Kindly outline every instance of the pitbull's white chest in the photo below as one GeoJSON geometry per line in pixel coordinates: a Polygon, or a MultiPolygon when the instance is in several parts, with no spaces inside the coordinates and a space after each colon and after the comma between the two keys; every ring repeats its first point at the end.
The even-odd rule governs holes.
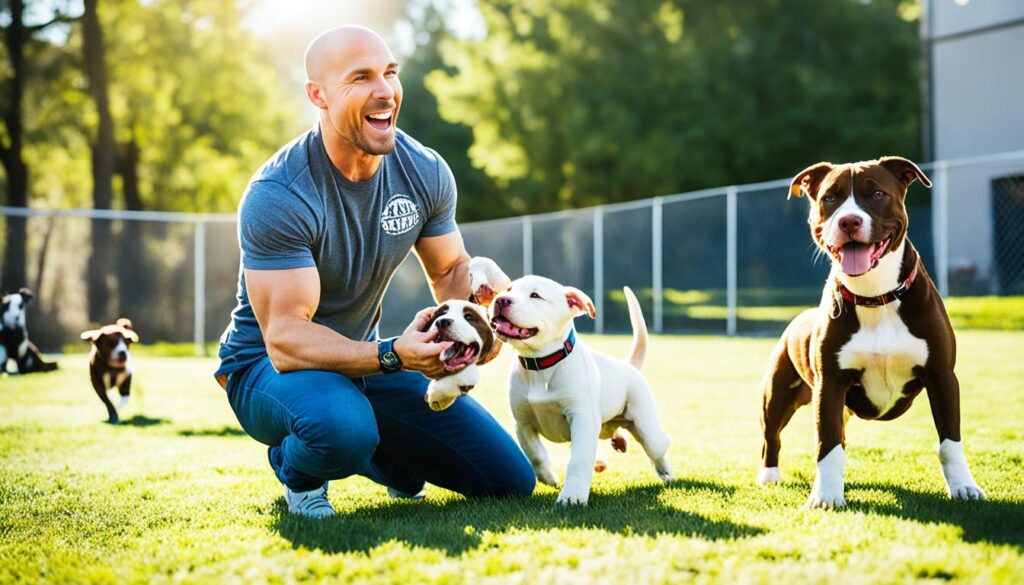
{"type": "Polygon", "coordinates": [[[524,392],[522,410],[527,410],[538,432],[547,439],[554,442],[568,442],[570,438],[570,426],[566,416],[563,401],[565,397],[563,393],[543,382],[535,382],[523,388],[524,392]]]}
{"type": "Polygon", "coordinates": [[[896,301],[888,305],[876,308],[856,307],[856,313],[861,327],[839,351],[838,361],[841,368],[846,369],[862,370],[861,383],[869,400],[875,405],[881,415],[888,411],[902,395],[904,385],[914,377],[913,367],[925,365],[929,354],[927,343],[922,339],[912,335],[898,314],[900,302],[896,301]]]}

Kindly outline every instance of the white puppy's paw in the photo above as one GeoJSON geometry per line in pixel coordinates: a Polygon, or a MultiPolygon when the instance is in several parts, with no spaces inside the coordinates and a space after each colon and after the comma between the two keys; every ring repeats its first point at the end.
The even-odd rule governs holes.
{"type": "Polygon", "coordinates": [[[972,481],[969,483],[965,483],[957,485],[947,484],[947,489],[949,494],[952,499],[958,499],[965,500],[969,499],[978,500],[986,500],[987,498],[983,490],[975,483],[972,481]]]}
{"type": "Polygon", "coordinates": [[[588,503],[589,492],[585,491],[571,491],[564,488],[556,500],[556,505],[562,506],[579,505],[586,506],[588,503]]]}
{"type": "Polygon", "coordinates": [[[553,487],[557,487],[558,483],[558,478],[554,471],[549,468],[547,469],[543,469],[535,470],[538,481],[546,485],[553,487]]]}
{"type": "Polygon", "coordinates": [[[781,473],[779,467],[769,467],[765,468],[761,468],[757,473],[756,482],[759,485],[764,485],[778,483],[781,479],[781,473]]]}
{"type": "Polygon", "coordinates": [[[654,463],[656,472],[660,480],[666,483],[677,481],[673,471],[666,458],[663,457],[654,463]]]}

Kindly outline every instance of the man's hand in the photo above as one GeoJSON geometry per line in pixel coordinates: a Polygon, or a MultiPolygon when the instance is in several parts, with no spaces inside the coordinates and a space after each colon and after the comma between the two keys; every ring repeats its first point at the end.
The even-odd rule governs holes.
{"type": "Polygon", "coordinates": [[[405,369],[420,372],[431,379],[437,379],[455,373],[446,369],[439,356],[446,349],[452,345],[451,341],[434,342],[439,332],[435,330],[427,332],[422,332],[431,322],[435,308],[431,307],[419,311],[404,332],[393,344],[393,349],[402,361],[405,369]]]}

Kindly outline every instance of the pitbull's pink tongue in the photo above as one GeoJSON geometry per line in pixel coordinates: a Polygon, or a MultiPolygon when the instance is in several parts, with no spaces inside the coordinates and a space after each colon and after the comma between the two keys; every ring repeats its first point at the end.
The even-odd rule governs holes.
{"type": "Polygon", "coordinates": [[[854,276],[860,275],[868,271],[871,266],[871,245],[857,242],[849,242],[843,246],[841,264],[843,270],[847,275],[854,276]]]}

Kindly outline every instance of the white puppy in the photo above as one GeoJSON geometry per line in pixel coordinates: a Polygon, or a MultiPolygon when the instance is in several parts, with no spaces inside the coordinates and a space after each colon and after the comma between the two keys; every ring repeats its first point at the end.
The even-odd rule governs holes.
{"type": "Polygon", "coordinates": [[[453,341],[453,345],[444,351],[440,356],[446,370],[453,371],[465,365],[464,368],[450,375],[430,382],[424,399],[432,410],[439,411],[446,409],[459,397],[468,392],[479,382],[478,362],[489,354],[494,341],[494,335],[489,325],[485,309],[479,305],[459,300],[449,300],[439,306],[435,311],[426,331],[438,330],[437,341],[453,341]]]}
{"type": "Polygon", "coordinates": [[[610,438],[616,450],[625,451],[625,439],[616,431],[624,427],[641,443],[662,482],[674,481],[674,476],[666,457],[670,439],[659,423],[650,388],[640,372],[646,351],[647,329],[638,303],[630,288],[624,288],[635,339],[627,363],[589,350],[576,340],[573,318],[584,313],[595,318],[594,304],[583,292],[539,276],[527,276],[512,282],[510,289],[496,296],[490,308],[491,321],[498,338],[510,344],[520,356],[509,378],[510,403],[520,445],[532,463],[539,480],[548,485],[557,485],[557,478],[538,435],[555,442],[571,441],[571,453],[564,485],[557,499],[557,504],[587,504],[593,472],[605,466],[596,459],[600,440],[610,438]]]}

